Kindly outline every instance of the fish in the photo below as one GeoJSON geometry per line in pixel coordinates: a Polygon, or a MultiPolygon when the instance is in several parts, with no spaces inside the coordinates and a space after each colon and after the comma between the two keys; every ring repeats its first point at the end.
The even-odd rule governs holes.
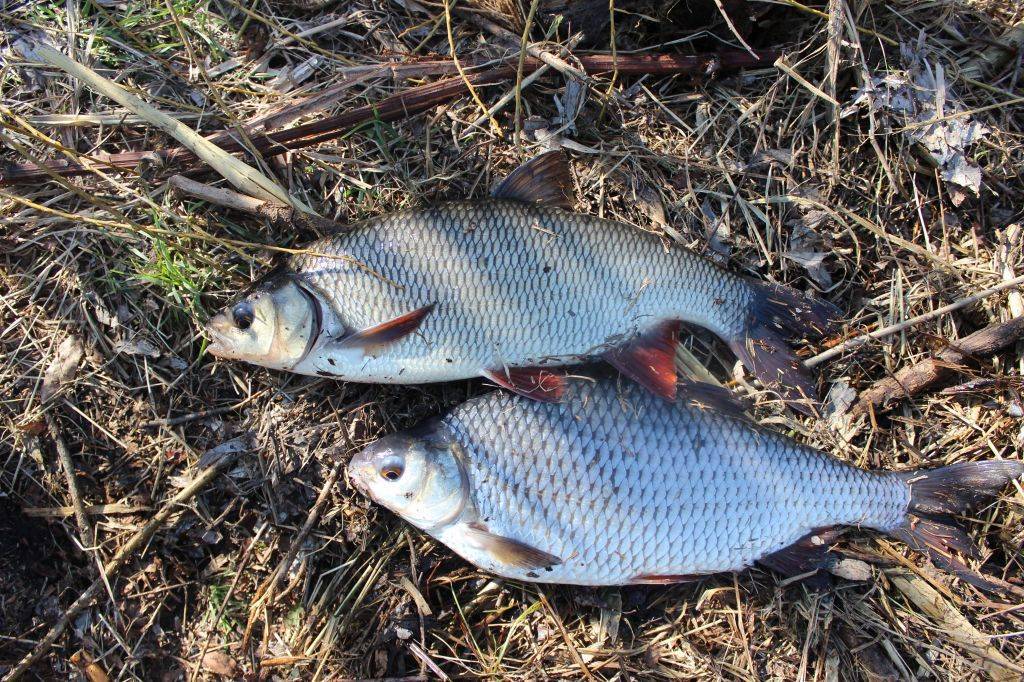
{"type": "Polygon", "coordinates": [[[682,383],[685,394],[673,404],[626,382],[602,380],[595,382],[573,381],[561,403],[535,401],[500,390],[471,400],[412,429],[380,438],[354,455],[345,468],[351,486],[487,572],[519,581],[595,586],[674,583],[760,565],[793,577],[834,564],[833,542],[848,529],[870,529],[896,538],[974,584],[997,588],[1000,580],[969,569],[962,557],[978,557],[976,546],[952,516],[967,513],[1024,473],[1024,463],[1013,460],[966,462],[939,468],[896,472],[863,470],[752,422],[733,399],[731,412],[720,409],[729,398],[721,387],[682,383]]]}
{"type": "Polygon", "coordinates": [[[841,313],[831,304],[782,285],[761,282],[729,271],[691,251],[623,223],[571,212],[570,172],[565,154],[550,151],[519,167],[485,200],[448,202],[431,207],[406,210],[346,226],[290,256],[207,323],[208,351],[217,358],[238,360],[295,373],[369,383],[418,384],[484,377],[503,387],[539,400],[559,401],[568,378],[563,367],[601,359],[669,401],[676,396],[675,344],[683,321],[714,331],[762,382],[803,413],[813,413],[817,395],[813,381],[787,344],[785,336],[819,337],[835,327],[841,313]]]}

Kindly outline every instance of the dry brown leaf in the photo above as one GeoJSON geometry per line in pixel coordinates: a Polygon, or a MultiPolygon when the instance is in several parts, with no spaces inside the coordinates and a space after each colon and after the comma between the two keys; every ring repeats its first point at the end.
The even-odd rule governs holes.
{"type": "Polygon", "coordinates": [[[45,372],[39,398],[44,402],[50,399],[57,391],[61,384],[72,379],[84,355],[84,349],[82,341],[79,337],[73,335],[64,339],[58,347],[55,355],[45,372]]]}
{"type": "Polygon", "coordinates": [[[240,668],[235,660],[225,653],[217,651],[213,651],[208,653],[203,657],[202,664],[202,668],[207,671],[222,676],[235,678],[240,675],[240,668]]]}

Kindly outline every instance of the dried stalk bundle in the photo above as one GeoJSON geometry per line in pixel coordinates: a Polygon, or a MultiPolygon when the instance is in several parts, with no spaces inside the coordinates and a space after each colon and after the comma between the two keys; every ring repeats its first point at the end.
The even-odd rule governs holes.
{"type": "MultiPolygon", "coordinates": [[[[467,91],[467,82],[457,76],[403,90],[372,105],[361,106],[337,115],[282,131],[250,137],[254,148],[260,154],[274,155],[315,145],[335,138],[369,120],[392,121],[403,119],[460,96],[467,91]]],[[[597,54],[580,56],[579,61],[588,75],[596,76],[616,72],[621,76],[684,74],[706,76],[771,63],[779,56],[776,51],[764,51],[755,55],[739,50],[731,50],[709,55],[694,56],[654,54],[648,55],[613,55],[597,54]]],[[[183,146],[159,151],[143,151],[93,155],[91,161],[98,167],[107,170],[131,170],[155,156],[165,165],[191,166],[198,160],[194,152],[183,146]]],[[[37,182],[48,177],[47,170],[66,177],[91,173],[90,166],[62,161],[53,161],[41,166],[31,163],[19,164],[0,172],[0,186],[37,182]]],[[[473,88],[492,85],[515,78],[515,64],[511,62],[466,75],[473,88]]],[[[243,146],[226,131],[210,137],[208,141],[228,153],[243,152],[243,146]]],[[[525,73],[531,73],[543,65],[538,59],[526,58],[525,73]]]]}

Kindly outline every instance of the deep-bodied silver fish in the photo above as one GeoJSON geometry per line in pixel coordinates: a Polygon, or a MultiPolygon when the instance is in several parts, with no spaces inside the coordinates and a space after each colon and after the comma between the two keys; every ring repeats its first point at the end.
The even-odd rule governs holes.
{"type": "MultiPolygon", "coordinates": [[[[950,551],[972,553],[971,539],[947,516],[966,512],[1024,472],[1020,461],[997,460],[901,473],[863,471],[734,415],[666,401],[638,389],[603,380],[593,385],[572,384],[562,403],[538,402],[500,391],[470,401],[412,431],[383,438],[357,454],[348,465],[349,480],[358,489],[484,570],[518,580],[587,585],[614,585],[675,582],[710,573],[741,570],[758,562],[791,575],[823,566],[837,528],[870,528],[899,538],[970,580],[973,574],[950,551]]],[[[698,384],[688,386],[688,394],[709,403],[725,401],[714,387],[698,384]]]]}
{"type": "Polygon", "coordinates": [[[668,399],[675,396],[674,343],[680,320],[701,325],[723,338],[764,384],[792,401],[811,399],[817,392],[781,335],[815,336],[839,316],[832,306],[782,286],[767,284],[728,272],[702,257],[624,224],[568,211],[568,170],[564,155],[550,152],[517,169],[488,200],[445,203],[433,208],[408,210],[361,222],[307,247],[308,254],[296,255],[208,323],[212,354],[280,369],[363,382],[410,384],[485,376],[503,386],[538,399],[559,399],[565,377],[554,368],[601,356],[630,376],[668,399]]]}

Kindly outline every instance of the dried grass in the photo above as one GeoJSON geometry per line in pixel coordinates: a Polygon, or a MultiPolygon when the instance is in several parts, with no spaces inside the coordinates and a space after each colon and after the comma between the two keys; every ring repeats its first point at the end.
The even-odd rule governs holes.
{"type": "MultiPolygon", "coordinates": [[[[3,189],[0,195],[0,534],[0,661],[9,665],[31,650],[126,544],[162,509],[170,519],[100,590],[33,673],[45,677],[104,673],[111,679],[184,679],[245,671],[263,679],[397,677],[798,679],[1017,678],[1024,661],[1020,605],[989,599],[885,540],[853,536],[842,549],[868,566],[872,577],[819,595],[760,571],[712,577],[687,586],[595,591],[494,581],[331,479],[352,450],[381,433],[407,426],[484,390],[479,382],[409,388],[332,383],[209,360],[197,331],[202,320],[272,260],[266,244],[289,249],[312,237],[165,192],[167,170],[154,161],[126,174],[104,171],[3,189]],[[195,496],[169,510],[217,445],[251,430],[258,445],[195,496]],[[75,503],[60,461],[70,459],[82,505],[75,503]]],[[[737,31],[756,48],[785,48],[785,63],[706,83],[669,77],[603,79],[582,99],[558,69],[522,91],[522,149],[477,124],[482,109],[468,96],[397,123],[372,122],[343,137],[278,157],[244,158],[320,214],[345,221],[448,198],[476,195],[538,147],[556,141],[573,152],[583,211],[619,218],[706,252],[738,270],[818,291],[847,311],[849,337],[917,316],[1024,273],[1021,237],[1024,143],[1020,54],[988,71],[999,35],[1017,35],[1024,10],[1007,0],[799,3],[723,2],[737,31]],[[865,82],[905,63],[901,48],[944,70],[945,85],[991,133],[970,151],[983,170],[983,192],[959,204],[920,149],[881,112],[837,116],[865,82]]],[[[417,57],[449,58],[443,5],[360,0],[344,3],[189,0],[124,4],[123,2],[0,4],[0,138],[4,163],[64,158],[83,163],[97,153],[160,149],[174,142],[128,116],[57,69],[26,65],[9,49],[14,38],[38,36],[206,135],[275,112],[292,98],[340,86],[345,68],[417,57]]],[[[761,418],[862,466],[904,468],[1018,453],[1024,441],[1020,398],[1021,354],[1011,349],[976,367],[985,383],[968,395],[924,394],[882,418],[797,420],[762,398],[761,418]]],[[[1021,314],[1019,297],[1004,293],[846,353],[817,367],[833,405],[941,346],[987,324],[1021,314]]],[[[681,51],[739,44],[711,2],[676,6],[616,3],[615,49],[681,51]]],[[[1012,581],[1021,578],[1020,490],[978,515],[971,531],[993,549],[986,568],[1012,581]]],[[[347,84],[320,117],[372,101],[432,77],[369,69],[347,84]]],[[[510,49],[467,21],[461,4],[452,15],[452,38],[464,63],[507,55],[510,49]]],[[[699,333],[692,348],[723,379],[733,378],[729,353],[699,333]]],[[[557,56],[568,36],[537,19],[530,39],[557,56]]],[[[502,85],[478,90],[488,108],[512,90],[502,85]]],[[[517,129],[509,106],[495,115],[506,133],[517,129]]],[[[521,32],[528,5],[506,27],[521,32]]]]}

